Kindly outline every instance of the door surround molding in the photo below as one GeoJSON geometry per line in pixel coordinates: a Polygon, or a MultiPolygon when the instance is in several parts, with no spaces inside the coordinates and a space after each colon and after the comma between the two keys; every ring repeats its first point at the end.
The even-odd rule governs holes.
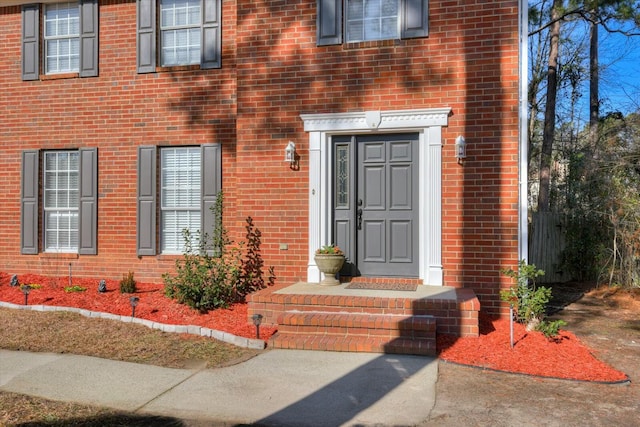
{"type": "Polygon", "coordinates": [[[419,277],[427,285],[443,286],[442,244],[442,127],[447,126],[451,107],[426,109],[313,114],[301,114],[305,131],[309,133],[309,217],[307,282],[319,282],[322,278],[314,259],[314,253],[317,248],[331,243],[332,185],[331,136],[341,134],[354,134],[410,132],[418,133],[419,155],[419,222],[418,226],[419,232],[418,254],[419,258],[419,277]]]}

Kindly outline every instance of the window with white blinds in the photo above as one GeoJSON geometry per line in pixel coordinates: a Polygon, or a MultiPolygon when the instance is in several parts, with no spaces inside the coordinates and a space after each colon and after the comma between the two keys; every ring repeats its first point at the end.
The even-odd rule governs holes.
{"type": "Polygon", "coordinates": [[[161,65],[165,66],[199,64],[201,59],[200,53],[201,31],[201,5],[200,0],[161,0],[160,4],[161,14],[160,22],[161,32],[161,44],[162,48],[161,59],[161,65]]]}
{"type": "Polygon", "coordinates": [[[46,5],[44,17],[45,61],[45,70],[46,74],[73,72],[78,72],[80,65],[80,16],[78,3],[58,3],[46,5]]]}
{"type": "Polygon", "coordinates": [[[399,0],[347,0],[347,17],[346,26],[347,42],[354,42],[370,40],[376,40],[395,39],[400,38],[399,13],[399,0]]]}
{"type": "Polygon", "coordinates": [[[60,152],[44,152],[44,226],[45,230],[44,237],[45,250],[55,252],[77,252],[79,231],[79,183],[80,179],[79,162],[79,151],[62,151],[60,152]]]}
{"type": "Polygon", "coordinates": [[[198,234],[201,227],[201,147],[196,147],[161,148],[161,252],[172,254],[182,253],[184,248],[183,229],[189,229],[194,240],[193,245],[197,244],[198,234]]]}

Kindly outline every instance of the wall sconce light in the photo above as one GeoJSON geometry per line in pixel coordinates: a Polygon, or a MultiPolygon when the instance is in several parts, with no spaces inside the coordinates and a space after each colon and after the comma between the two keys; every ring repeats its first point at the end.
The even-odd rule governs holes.
{"type": "Polygon", "coordinates": [[[465,138],[461,135],[455,139],[455,148],[456,156],[458,163],[458,164],[462,164],[464,159],[466,158],[466,146],[467,146],[465,138]]]}
{"type": "Polygon", "coordinates": [[[130,304],[132,308],[132,313],[131,317],[135,317],[135,309],[138,304],[139,300],[139,297],[130,297],[130,304]]]}
{"type": "Polygon", "coordinates": [[[256,329],[256,338],[258,339],[260,338],[260,334],[259,330],[261,322],[263,318],[263,315],[261,314],[253,314],[252,317],[253,324],[255,325],[256,329]]]}
{"type": "Polygon", "coordinates": [[[289,141],[285,149],[285,161],[290,163],[291,166],[294,166],[296,162],[296,151],[295,144],[293,141],[289,141]]]}

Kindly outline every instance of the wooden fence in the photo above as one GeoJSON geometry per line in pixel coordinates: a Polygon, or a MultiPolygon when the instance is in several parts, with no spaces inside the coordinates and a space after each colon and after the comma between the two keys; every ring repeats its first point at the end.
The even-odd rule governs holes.
{"type": "Polygon", "coordinates": [[[533,212],[529,226],[529,264],[534,264],[536,267],[545,271],[545,275],[535,280],[539,283],[546,283],[565,282],[571,279],[567,273],[562,271],[560,265],[562,252],[565,246],[565,229],[561,215],[557,213],[547,212],[533,212]]]}

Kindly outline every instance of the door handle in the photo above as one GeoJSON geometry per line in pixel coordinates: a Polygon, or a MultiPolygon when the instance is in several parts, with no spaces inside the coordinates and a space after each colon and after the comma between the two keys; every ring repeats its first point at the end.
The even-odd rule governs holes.
{"type": "Polygon", "coordinates": [[[358,208],[357,213],[357,229],[360,230],[362,229],[362,216],[363,212],[362,208],[358,208]]]}

